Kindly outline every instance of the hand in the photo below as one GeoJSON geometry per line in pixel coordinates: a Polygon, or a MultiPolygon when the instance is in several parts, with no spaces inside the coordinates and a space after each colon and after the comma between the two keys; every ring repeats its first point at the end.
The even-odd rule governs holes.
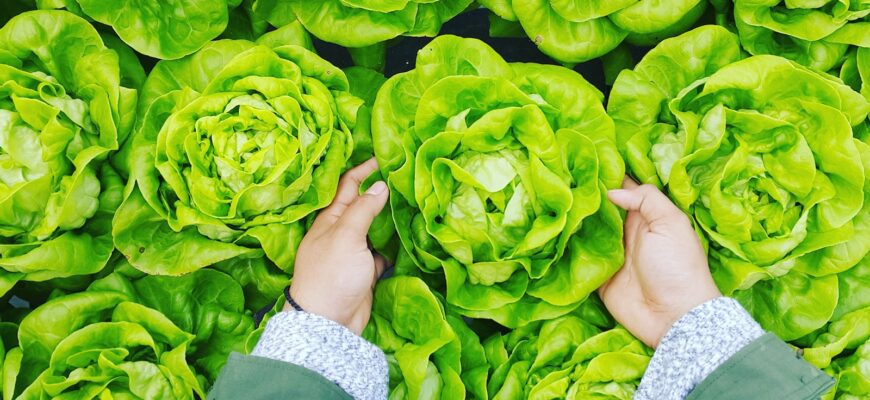
{"type": "MultiPolygon", "coordinates": [[[[385,268],[385,259],[370,250],[367,243],[367,235],[370,225],[386,204],[389,194],[386,184],[381,181],[375,183],[362,195],[358,195],[360,185],[364,179],[378,168],[375,159],[370,160],[346,172],[340,180],[336,196],[329,207],[321,211],[299,246],[290,293],[294,300],[307,312],[319,315],[339,323],[360,335],[370,317],[374,285],[385,268]]],[[[285,304],[285,311],[293,310],[289,304],[285,304]]]]}
{"type": "Polygon", "coordinates": [[[628,211],[624,228],[625,265],[599,291],[602,300],[615,319],[642,341],[653,348],[657,347],[661,339],[675,322],[694,307],[721,295],[712,278],[701,243],[687,216],[653,185],[639,185],[627,177],[621,189],[608,192],[609,199],[618,206],[628,211]]]}

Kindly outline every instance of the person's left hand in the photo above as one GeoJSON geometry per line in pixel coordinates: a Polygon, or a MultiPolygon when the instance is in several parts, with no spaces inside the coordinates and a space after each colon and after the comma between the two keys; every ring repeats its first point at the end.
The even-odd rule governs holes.
{"type": "MultiPolygon", "coordinates": [[[[385,268],[385,259],[370,250],[367,243],[367,235],[370,225],[386,204],[389,192],[385,183],[381,181],[375,182],[363,195],[359,195],[359,188],[364,179],[377,169],[377,163],[373,158],[345,173],[339,183],[337,193],[331,205],[320,212],[309,231],[302,240],[296,258],[294,275],[290,291],[292,298],[307,312],[322,316],[343,325],[359,335],[369,321],[372,305],[373,287],[385,268]]],[[[284,311],[292,310],[289,304],[285,304],[284,311]]]]}

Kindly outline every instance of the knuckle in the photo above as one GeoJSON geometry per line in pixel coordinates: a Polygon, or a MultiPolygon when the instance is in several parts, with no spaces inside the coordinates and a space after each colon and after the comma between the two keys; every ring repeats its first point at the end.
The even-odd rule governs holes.
{"type": "Polygon", "coordinates": [[[335,226],[333,230],[334,235],[340,237],[351,236],[355,234],[355,231],[352,226],[350,226],[346,223],[340,223],[335,226]]]}
{"type": "Polygon", "coordinates": [[[340,179],[338,184],[339,188],[342,188],[353,184],[355,180],[351,174],[349,173],[345,173],[340,179]]]}
{"type": "Polygon", "coordinates": [[[647,183],[642,185],[641,185],[638,190],[642,193],[646,194],[650,194],[658,192],[658,188],[651,184],[647,183]]]}

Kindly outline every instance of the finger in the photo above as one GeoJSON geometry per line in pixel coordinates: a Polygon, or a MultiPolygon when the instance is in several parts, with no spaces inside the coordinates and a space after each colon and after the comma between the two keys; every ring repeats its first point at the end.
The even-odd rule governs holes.
{"type": "Polygon", "coordinates": [[[336,194],[331,205],[320,212],[314,224],[319,225],[326,224],[331,225],[341,217],[347,207],[354,202],[359,195],[359,190],[361,183],[379,167],[375,158],[371,158],[365,162],[347,171],[342,177],[339,182],[336,194]]]}
{"type": "Polygon", "coordinates": [[[389,192],[384,181],[379,181],[374,184],[362,195],[357,197],[345,210],[336,223],[337,226],[349,232],[354,235],[359,235],[362,239],[366,238],[369,229],[374,219],[384,208],[388,199],[389,192]]]}
{"type": "Polygon", "coordinates": [[[641,216],[651,225],[683,216],[682,212],[660,191],[656,187],[647,184],[631,189],[622,189],[612,190],[608,192],[608,198],[616,205],[630,212],[635,211],[640,212],[641,216]]]}
{"type": "Polygon", "coordinates": [[[381,255],[376,253],[373,255],[375,270],[375,281],[379,279],[383,274],[387,267],[387,260],[381,255]]]}
{"type": "Polygon", "coordinates": [[[633,189],[639,187],[639,185],[634,179],[627,175],[624,178],[622,186],[623,189],[633,189]]]}
{"type": "Polygon", "coordinates": [[[629,212],[626,216],[624,227],[624,243],[626,251],[633,248],[637,238],[637,233],[640,229],[643,218],[638,212],[629,212]]]}

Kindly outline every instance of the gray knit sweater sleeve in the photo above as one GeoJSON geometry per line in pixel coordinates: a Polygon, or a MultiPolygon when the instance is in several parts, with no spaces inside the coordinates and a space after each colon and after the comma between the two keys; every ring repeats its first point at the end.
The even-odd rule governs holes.
{"type": "Polygon", "coordinates": [[[685,398],[691,390],[739,350],[764,334],[763,330],[737,301],[723,296],[704,303],[691,310],[674,324],[661,341],[634,396],[634,400],[676,400],[685,398]]]}
{"type": "Polygon", "coordinates": [[[308,313],[292,311],[279,313],[268,320],[265,330],[251,355],[258,356],[295,364],[316,372],[336,384],[355,399],[370,400],[382,400],[387,398],[388,386],[388,367],[385,355],[380,349],[344,327],[328,319],[308,313]]]}

